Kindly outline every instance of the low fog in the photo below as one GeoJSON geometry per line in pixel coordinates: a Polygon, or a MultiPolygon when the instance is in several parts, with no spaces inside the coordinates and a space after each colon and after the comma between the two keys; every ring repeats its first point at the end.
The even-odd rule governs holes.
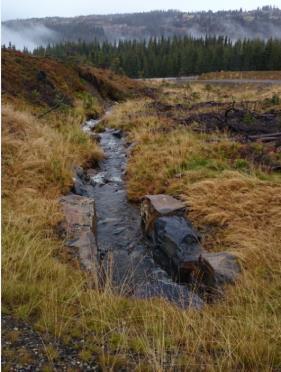
{"type": "Polygon", "coordinates": [[[110,16],[95,16],[68,18],[49,18],[22,20],[7,21],[2,23],[2,44],[8,45],[10,41],[17,49],[21,50],[25,47],[31,51],[40,45],[45,46],[49,43],[54,43],[58,41],[75,41],[79,39],[88,41],[92,41],[96,38],[102,42],[106,37],[108,41],[113,42],[120,40],[133,39],[143,40],[143,38],[158,37],[163,34],[166,38],[175,35],[190,35],[197,38],[207,35],[227,36],[233,41],[240,39],[252,39],[259,38],[265,40],[271,38],[281,38],[281,24],[277,22],[281,19],[281,15],[280,10],[271,8],[263,13],[255,14],[255,10],[249,13],[239,13],[235,16],[226,14],[219,15],[215,13],[210,15],[210,20],[205,14],[203,18],[197,14],[187,22],[181,24],[181,16],[175,22],[174,13],[168,14],[153,25],[149,19],[149,12],[144,17],[144,13],[139,15],[141,20],[137,26],[132,20],[136,15],[132,14],[123,21],[110,16]],[[267,15],[275,11],[276,15],[270,17],[267,15]],[[95,33],[95,26],[99,27],[99,33],[95,33]]]}
{"type": "Polygon", "coordinates": [[[31,51],[38,46],[48,44],[49,42],[53,42],[57,39],[57,35],[54,31],[49,29],[43,25],[34,25],[29,27],[25,26],[18,29],[13,29],[3,24],[2,23],[1,30],[2,36],[1,40],[1,44],[8,46],[10,42],[19,50],[23,50],[25,47],[31,51]]]}

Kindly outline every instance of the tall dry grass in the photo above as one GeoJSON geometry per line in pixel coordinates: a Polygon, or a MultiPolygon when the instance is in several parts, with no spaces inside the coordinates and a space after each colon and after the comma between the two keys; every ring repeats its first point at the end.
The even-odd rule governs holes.
{"type": "MultiPolygon", "coordinates": [[[[270,101],[275,94],[280,97],[281,91],[281,86],[277,84],[276,85],[266,84],[255,84],[251,83],[243,84],[212,84],[194,81],[184,84],[169,83],[159,81],[150,83],[154,85],[160,92],[159,98],[163,103],[175,105],[178,104],[186,105],[190,107],[195,104],[201,102],[215,101],[239,104],[243,104],[245,108],[260,111],[264,106],[269,104],[268,111],[271,108],[280,109],[280,102],[271,107],[270,106],[270,101]],[[269,103],[265,101],[269,99],[269,103]],[[254,103],[251,106],[250,102],[254,103]]],[[[206,106],[203,110],[206,111],[206,106]]]]}
{"type": "MultiPolygon", "coordinates": [[[[280,234],[280,184],[273,180],[260,180],[253,172],[233,170],[226,160],[223,169],[209,169],[201,159],[210,156],[214,162],[222,162],[223,155],[217,148],[209,147],[204,138],[181,132],[168,133],[160,130],[169,126],[169,122],[163,122],[151,112],[145,112],[145,102],[131,101],[117,106],[108,124],[123,125],[132,141],[137,141],[129,162],[128,183],[130,195],[135,198],[146,192],[169,192],[184,199],[190,207],[189,216],[197,226],[205,228],[205,244],[208,249],[233,251],[239,257],[243,270],[237,284],[227,289],[225,298],[218,303],[207,306],[200,312],[189,310],[183,311],[161,300],[141,301],[116,296],[110,286],[101,292],[87,286],[88,279],[85,274],[58,259],[64,245],[54,234],[53,227],[61,217],[57,202],[58,195],[68,189],[71,182],[71,168],[89,158],[99,158],[101,154],[97,147],[78,131],[77,125],[67,123],[48,126],[26,113],[19,112],[9,105],[3,109],[3,191],[4,195],[3,236],[3,306],[5,311],[33,322],[35,329],[53,334],[78,349],[82,359],[91,360],[95,354],[103,370],[172,371],[277,371],[281,367],[280,290],[281,269],[280,234]],[[195,172],[207,177],[190,176],[190,172],[195,172]]],[[[227,147],[232,145],[223,138],[227,147]]]]}
{"type": "MultiPolygon", "coordinates": [[[[242,273],[236,285],[228,288],[224,301],[209,307],[200,314],[190,316],[188,323],[194,331],[194,340],[191,340],[191,334],[184,334],[183,338],[189,347],[196,339],[193,360],[190,354],[180,351],[179,359],[183,358],[186,370],[199,370],[203,366],[208,370],[278,370],[281,365],[281,337],[280,294],[281,264],[281,192],[280,175],[263,173],[257,165],[249,163],[245,168],[239,156],[239,144],[228,138],[227,134],[199,135],[187,129],[169,129],[169,123],[147,108],[147,102],[130,101],[121,107],[116,107],[109,125],[120,126],[129,133],[129,139],[135,143],[128,166],[128,194],[133,199],[138,199],[146,193],[161,193],[166,192],[184,199],[189,209],[188,216],[203,233],[205,247],[210,250],[217,251],[225,250],[234,253],[238,258],[242,267],[242,273]],[[217,141],[211,141],[213,136],[217,141]]],[[[172,340],[180,330],[178,320],[173,320],[166,325],[172,329],[172,340]]],[[[171,337],[167,328],[164,332],[165,337],[171,337]]]]}
{"type": "Polygon", "coordinates": [[[54,232],[55,227],[62,217],[58,204],[58,197],[69,190],[72,184],[73,168],[83,162],[97,160],[102,157],[102,152],[87,136],[81,133],[79,118],[62,116],[57,124],[58,130],[47,123],[37,119],[30,113],[16,110],[12,105],[4,105],[2,113],[2,119],[3,213],[3,285],[2,290],[4,308],[23,318],[36,316],[46,318],[46,325],[48,317],[61,313],[60,303],[67,308],[63,302],[64,298],[70,301],[75,294],[84,284],[83,276],[79,271],[75,272],[69,267],[63,264],[56,258],[63,249],[63,242],[58,239],[54,232]]]}

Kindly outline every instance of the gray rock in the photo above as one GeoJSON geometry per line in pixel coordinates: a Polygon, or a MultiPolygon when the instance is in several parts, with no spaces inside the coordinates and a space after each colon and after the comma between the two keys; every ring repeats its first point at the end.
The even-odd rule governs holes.
{"type": "Polygon", "coordinates": [[[78,195],[83,196],[84,196],[85,192],[84,189],[84,185],[82,181],[79,177],[75,177],[73,180],[73,192],[78,195]]]}
{"type": "Polygon", "coordinates": [[[95,233],[96,231],[96,222],[95,201],[91,198],[84,197],[77,195],[71,194],[61,198],[60,200],[65,218],[64,225],[68,242],[68,245],[77,249],[82,264],[88,271],[96,271],[98,249],[97,248],[95,233]]]}
{"type": "Polygon", "coordinates": [[[112,251],[107,258],[105,264],[112,269],[105,272],[111,271],[111,275],[109,279],[114,287],[118,288],[121,295],[128,295],[142,299],[161,298],[170,302],[184,309],[191,307],[200,310],[203,306],[203,300],[185,286],[173,282],[165,271],[158,267],[150,256],[146,255],[144,248],[138,245],[130,254],[125,250],[112,251]]]}
{"type": "Polygon", "coordinates": [[[101,140],[101,136],[99,134],[95,133],[89,133],[90,137],[97,142],[100,142],[101,140]]]}
{"type": "Polygon", "coordinates": [[[176,284],[176,283],[158,280],[156,281],[149,282],[140,286],[135,290],[134,295],[135,297],[143,299],[156,298],[163,298],[168,301],[184,309],[189,308],[201,309],[204,304],[203,300],[196,294],[188,289],[187,287],[176,284]]]}
{"type": "Polygon", "coordinates": [[[196,232],[192,227],[191,223],[181,216],[168,216],[156,219],[152,236],[153,241],[155,248],[153,252],[156,260],[160,265],[165,267],[168,272],[177,280],[181,282],[190,282],[192,273],[199,267],[200,263],[199,259],[203,252],[198,234],[196,232]]]}
{"type": "Polygon", "coordinates": [[[106,182],[106,172],[100,172],[96,174],[95,175],[90,177],[90,181],[91,185],[95,186],[96,185],[104,185],[106,182]]]}
{"type": "Polygon", "coordinates": [[[154,221],[159,217],[163,216],[172,215],[183,215],[185,211],[185,205],[180,201],[168,195],[158,194],[160,195],[146,195],[143,199],[141,206],[141,211],[142,225],[146,233],[150,234],[149,233],[153,228],[154,221]]]}
{"type": "Polygon", "coordinates": [[[91,168],[86,170],[87,174],[88,177],[92,177],[96,176],[98,172],[97,171],[97,170],[91,168]]]}
{"type": "Polygon", "coordinates": [[[151,240],[153,244],[152,250],[155,261],[178,283],[185,283],[195,286],[200,290],[216,290],[222,285],[228,283],[233,283],[240,271],[240,267],[235,256],[225,252],[215,253],[209,253],[204,250],[201,245],[201,238],[197,231],[193,228],[191,222],[187,220],[183,203],[171,197],[163,195],[149,195],[144,198],[141,209],[142,223],[146,234],[151,240]]]}
{"type": "Polygon", "coordinates": [[[121,130],[116,130],[112,132],[112,136],[113,135],[118,138],[122,138],[123,133],[122,132],[121,130]]]}
{"type": "Polygon", "coordinates": [[[82,167],[78,166],[76,167],[75,168],[75,172],[76,176],[82,179],[83,179],[84,175],[84,169],[82,167]]]}
{"type": "Polygon", "coordinates": [[[116,235],[118,235],[124,232],[126,229],[125,227],[120,227],[122,228],[118,228],[114,229],[114,230],[113,234],[116,235]]]}
{"type": "Polygon", "coordinates": [[[233,283],[241,271],[240,267],[235,256],[231,254],[226,252],[210,253],[205,252],[202,256],[210,264],[214,271],[215,275],[215,281],[217,285],[229,283],[233,283]]]}

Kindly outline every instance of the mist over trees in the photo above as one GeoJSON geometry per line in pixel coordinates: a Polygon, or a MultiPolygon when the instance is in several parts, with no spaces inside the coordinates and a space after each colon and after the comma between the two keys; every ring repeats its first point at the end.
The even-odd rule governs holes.
{"type": "Polygon", "coordinates": [[[226,70],[238,71],[257,70],[281,70],[281,40],[276,39],[262,40],[240,40],[233,42],[226,37],[208,37],[202,38],[182,37],[165,38],[159,39],[153,38],[148,41],[120,41],[114,44],[107,42],[101,43],[97,42],[87,43],[82,41],[61,43],[35,49],[33,54],[48,56],[80,62],[88,62],[98,67],[109,68],[118,73],[124,73],[131,77],[137,78],[146,77],[166,77],[198,74],[206,72],[226,70]]]}
{"type": "Polygon", "coordinates": [[[49,43],[83,40],[90,43],[96,40],[100,42],[107,41],[112,43],[122,40],[149,40],[153,38],[165,38],[190,36],[196,38],[208,36],[226,36],[233,41],[241,39],[258,39],[267,40],[271,38],[281,38],[281,10],[275,7],[265,6],[257,9],[247,11],[241,10],[217,11],[183,12],[175,10],[163,11],[158,10],[149,12],[124,14],[98,15],[89,15],[66,18],[60,17],[37,18],[6,21],[2,22],[2,39],[7,45],[10,40],[18,48],[22,49],[22,45],[31,48],[41,45],[45,46],[49,43]]]}

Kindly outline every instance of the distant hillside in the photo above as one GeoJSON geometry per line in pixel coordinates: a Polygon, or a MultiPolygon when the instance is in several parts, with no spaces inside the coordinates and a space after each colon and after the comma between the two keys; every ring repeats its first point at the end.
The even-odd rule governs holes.
{"type": "Polygon", "coordinates": [[[10,41],[20,48],[25,46],[32,48],[37,45],[45,45],[50,42],[83,40],[88,42],[96,39],[100,41],[107,40],[111,42],[118,40],[130,40],[135,39],[140,40],[163,36],[168,37],[176,35],[180,36],[189,35],[196,37],[208,35],[223,35],[235,40],[243,38],[258,38],[265,39],[281,37],[281,10],[267,6],[250,11],[236,10],[238,11],[197,12],[186,13],[178,11],[155,11],[143,13],[107,15],[93,15],[68,18],[51,17],[45,18],[37,18],[25,20],[14,20],[2,22],[2,44],[10,41]]]}
{"type": "Polygon", "coordinates": [[[23,102],[36,107],[54,107],[63,105],[69,107],[77,105],[77,99],[83,101],[85,105],[85,110],[90,116],[96,112],[91,112],[93,96],[101,102],[105,100],[120,100],[145,91],[142,84],[131,80],[124,76],[116,75],[112,71],[95,68],[87,65],[63,63],[52,58],[31,56],[17,51],[2,49],[2,67],[4,72],[2,78],[2,92],[4,101],[13,102],[23,102]]]}

